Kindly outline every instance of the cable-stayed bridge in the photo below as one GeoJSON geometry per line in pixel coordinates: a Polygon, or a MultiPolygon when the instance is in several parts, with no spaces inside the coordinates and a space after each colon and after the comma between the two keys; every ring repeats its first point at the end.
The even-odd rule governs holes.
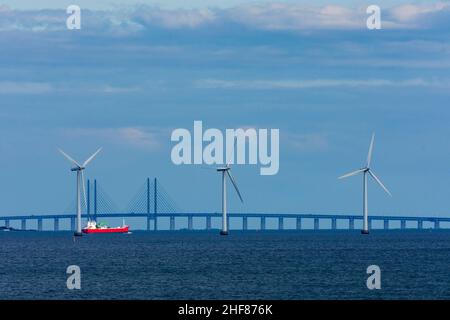
{"type": "MultiPolygon", "coordinates": [[[[219,213],[196,212],[183,212],[156,178],[152,179],[147,178],[124,209],[120,209],[114,201],[96,181],[87,181],[86,192],[86,198],[82,197],[83,219],[126,219],[135,218],[139,220],[140,229],[153,230],[205,230],[218,229],[222,218],[219,213]]],[[[228,213],[228,219],[235,222],[230,229],[253,230],[336,230],[340,229],[355,230],[355,223],[362,224],[363,215],[280,213],[228,213]]],[[[0,216],[0,225],[10,229],[13,224],[19,224],[18,230],[56,231],[65,230],[75,230],[76,216],[75,212],[76,204],[75,200],[65,211],[74,213],[22,215],[6,216],[0,216]],[[62,221],[71,222],[67,228],[60,228],[62,221]],[[44,222],[50,221],[50,227],[44,228],[44,222]],[[31,223],[36,224],[36,228],[29,228],[31,223]]],[[[389,230],[390,229],[437,229],[450,227],[450,218],[441,217],[409,216],[392,216],[370,215],[369,220],[369,228],[389,230]]],[[[136,229],[132,224],[131,229],[136,229]]]]}

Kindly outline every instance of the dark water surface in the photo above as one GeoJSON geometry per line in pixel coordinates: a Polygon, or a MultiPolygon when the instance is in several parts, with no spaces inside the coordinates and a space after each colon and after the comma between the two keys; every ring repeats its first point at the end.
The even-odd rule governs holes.
{"type": "Polygon", "coordinates": [[[227,237],[221,237],[215,232],[138,232],[128,235],[90,235],[74,240],[70,232],[0,232],[0,299],[450,299],[450,231],[375,231],[368,236],[361,235],[357,232],[306,231],[302,232],[233,232],[227,237]],[[370,291],[366,288],[367,267],[374,264],[381,268],[382,289],[370,291]],[[66,268],[70,265],[78,265],[81,269],[81,290],[68,290],[66,286],[66,268]]]}

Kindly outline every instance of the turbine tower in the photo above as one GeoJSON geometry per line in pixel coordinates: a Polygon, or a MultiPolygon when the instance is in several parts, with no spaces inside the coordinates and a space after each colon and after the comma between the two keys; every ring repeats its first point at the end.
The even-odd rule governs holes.
{"type": "Polygon", "coordinates": [[[373,133],[369,148],[366,166],[358,170],[348,173],[338,178],[342,179],[362,173],[363,173],[363,228],[361,232],[363,234],[369,234],[368,219],[368,179],[367,175],[370,175],[383,189],[389,196],[392,196],[390,192],[384,185],[381,181],[370,168],[373,148],[375,136],[373,133]]]}
{"type": "Polygon", "coordinates": [[[222,235],[228,235],[227,206],[227,190],[226,185],[227,177],[228,175],[228,177],[232,183],[242,203],[243,203],[243,199],[240,192],[238,188],[235,180],[231,173],[231,167],[228,163],[225,167],[220,167],[216,169],[217,171],[222,173],[222,216],[223,214],[222,221],[222,229],[220,233],[222,235]]]}
{"type": "Polygon", "coordinates": [[[77,171],[77,184],[76,189],[77,223],[76,230],[74,233],[75,236],[82,236],[81,225],[81,204],[80,185],[82,185],[84,198],[86,202],[85,184],[84,171],[86,167],[94,158],[101,150],[103,148],[100,148],[93,154],[81,165],[62,150],[58,149],[61,154],[71,162],[75,166],[70,171],[77,171]]]}

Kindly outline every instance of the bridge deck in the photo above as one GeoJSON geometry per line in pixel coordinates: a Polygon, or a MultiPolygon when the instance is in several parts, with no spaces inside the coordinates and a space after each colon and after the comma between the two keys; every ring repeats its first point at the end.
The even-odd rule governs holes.
{"type": "MultiPolygon", "coordinates": [[[[228,217],[251,218],[291,218],[314,219],[337,219],[358,220],[362,219],[362,215],[334,214],[310,214],[288,213],[228,213],[228,217]]],[[[120,218],[139,217],[147,217],[151,219],[155,217],[221,217],[221,213],[209,213],[185,212],[183,213],[158,213],[157,215],[144,213],[106,213],[96,215],[99,217],[120,218]]],[[[404,221],[428,221],[433,222],[437,221],[444,222],[450,222],[450,217],[401,216],[386,215],[374,215],[369,216],[369,220],[381,220],[404,221]]],[[[38,214],[34,215],[26,215],[0,216],[0,220],[29,220],[62,219],[75,218],[76,214],[38,214]]],[[[88,214],[83,214],[82,218],[88,218],[88,214]]]]}

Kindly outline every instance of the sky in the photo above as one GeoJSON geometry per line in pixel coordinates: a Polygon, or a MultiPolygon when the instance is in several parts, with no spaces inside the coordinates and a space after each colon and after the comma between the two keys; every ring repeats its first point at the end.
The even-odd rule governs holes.
{"type": "MultiPolygon", "coordinates": [[[[14,9],[25,10],[33,10],[66,8],[68,5],[75,4],[81,7],[98,10],[105,10],[128,6],[143,5],[158,7],[166,9],[176,9],[221,8],[230,8],[247,4],[274,3],[274,1],[242,0],[218,0],[214,1],[210,0],[129,0],[125,1],[103,0],[90,1],[88,0],[79,0],[75,1],[67,0],[3,0],[2,3],[14,9]]],[[[328,5],[339,5],[354,6],[364,4],[366,1],[356,0],[317,0],[313,1],[309,0],[281,0],[276,3],[280,3],[306,6],[317,5],[325,6],[328,5]]],[[[417,4],[429,2],[430,1],[410,0],[379,0],[375,2],[368,1],[366,6],[372,4],[376,4],[382,6],[390,6],[402,4],[417,4]]]]}
{"type": "Polygon", "coordinates": [[[100,146],[104,149],[86,170],[86,176],[97,181],[122,209],[148,177],[156,177],[183,211],[220,212],[220,174],[194,166],[175,166],[170,159],[172,129],[181,128],[192,129],[194,120],[201,120],[206,128],[275,128],[280,130],[280,170],[276,176],[261,176],[257,165],[234,165],[233,171],[244,198],[244,203],[229,189],[229,211],[237,212],[362,213],[362,177],[353,177],[341,182],[337,177],[364,165],[372,132],[376,133],[372,168],[394,195],[390,198],[372,180],[369,184],[369,210],[370,214],[448,216],[450,187],[450,107],[450,1],[378,1],[382,11],[382,30],[366,29],[366,5],[359,1],[280,1],[276,2],[246,1],[102,1],[78,1],[82,11],[81,30],[66,30],[65,1],[2,1],[0,9],[0,215],[62,212],[74,201],[75,177],[68,163],[56,150],[61,148],[81,162],[100,146]]]}

